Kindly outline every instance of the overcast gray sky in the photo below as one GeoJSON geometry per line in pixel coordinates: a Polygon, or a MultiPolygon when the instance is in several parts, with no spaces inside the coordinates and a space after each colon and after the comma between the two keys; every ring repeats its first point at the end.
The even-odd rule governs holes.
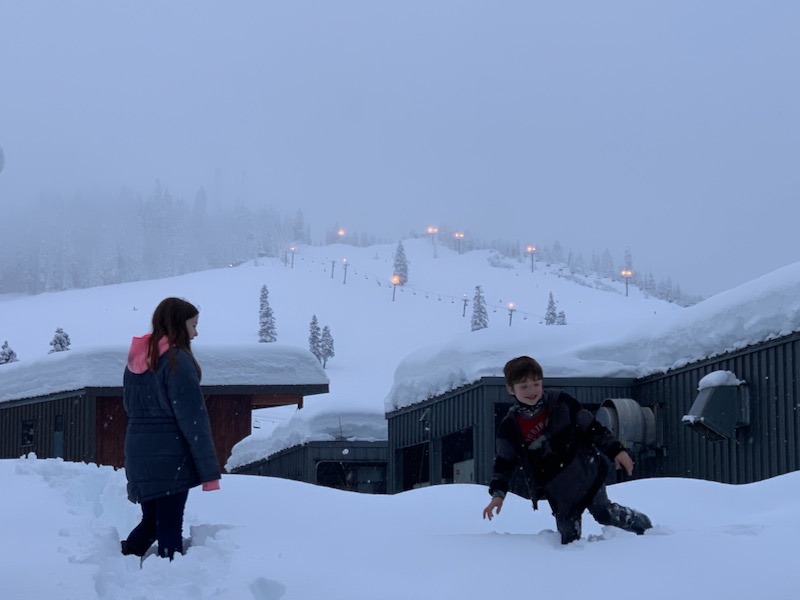
{"type": "Polygon", "coordinates": [[[537,244],[560,243],[588,253],[608,248],[618,260],[631,247],[635,267],[673,276],[690,293],[712,294],[800,259],[797,235],[800,189],[800,1],[678,1],[446,1],[228,2],[189,1],[151,2],[0,0],[0,141],[6,164],[0,176],[0,202],[29,202],[45,190],[70,195],[79,189],[127,186],[147,193],[158,179],[175,194],[191,199],[201,185],[288,211],[302,209],[317,238],[333,224],[392,238],[442,223],[486,238],[501,237],[537,244]]]}

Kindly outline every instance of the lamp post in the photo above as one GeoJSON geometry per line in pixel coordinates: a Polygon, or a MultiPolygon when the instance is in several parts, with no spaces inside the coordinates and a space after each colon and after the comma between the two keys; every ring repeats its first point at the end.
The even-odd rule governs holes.
{"type": "Polygon", "coordinates": [[[293,244],[290,248],[291,254],[291,267],[293,270],[294,264],[294,260],[296,248],[293,244]]]}
{"type": "Polygon", "coordinates": [[[625,294],[628,298],[629,288],[629,280],[633,274],[632,270],[628,269],[623,269],[620,274],[624,278],[625,282],[625,294]]]}
{"type": "Polygon", "coordinates": [[[337,261],[333,260],[331,262],[331,277],[333,280],[335,267],[336,262],[337,261]]]}
{"type": "Polygon", "coordinates": [[[396,290],[398,285],[400,281],[400,277],[397,275],[393,275],[391,282],[393,285],[393,289],[392,300],[394,303],[396,296],[396,290]]]}
{"type": "Polygon", "coordinates": [[[513,317],[513,314],[515,310],[515,306],[513,302],[508,304],[509,316],[509,326],[511,326],[513,317]]]}
{"type": "Polygon", "coordinates": [[[531,272],[533,273],[535,269],[535,257],[536,247],[532,245],[528,245],[526,249],[526,250],[529,254],[531,258],[531,272]]]}
{"type": "Polygon", "coordinates": [[[431,236],[431,240],[433,247],[433,257],[437,259],[437,251],[435,237],[438,232],[438,228],[431,226],[427,228],[427,233],[431,236]]]}
{"type": "Polygon", "coordinates": [[[344,258],[343,261],[343,269],[344,273],[343,280],[343,284],[346,284],[348,262],[346,258],[344,258]]]}
{"type": "Polygon", "coordinates": [[[341,241],[344,237],[346,234],[345,230],[343,229],[339,229],[337,232],[338,240],[341,241]]]}
{"type": "Polygon", "coordinates": [[[462,317],[465,317],[468,300],[468,298],[466,292],[463,296],[462,300],[463,302],[462,317]]]}
{"type": "Polygon", "coordinates": [[[464,233],[458,232],[457,231],[454,235],[457,241],[457,251],[460,256],[461,253],[461,246],[462,240],[464,237],[464,233]]]}

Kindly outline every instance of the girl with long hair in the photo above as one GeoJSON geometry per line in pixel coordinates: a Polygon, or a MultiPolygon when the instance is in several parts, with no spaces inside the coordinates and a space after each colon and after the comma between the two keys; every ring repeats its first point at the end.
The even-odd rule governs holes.
{"type": "Polygon", "coordinates": [[[129,500],[142,506],[142,520],[121,543],[122,553],[143,557],[154,542],[158,541],[158,554],[171,560],[176,552],[183,554],[182,528],[184,511],[189,489],[202,484],[204,491],[219,489],[220,469],[212,437],[210,423],[200,385],[202,371],[191,350],[191,340],[197,336],[199,312],[195,306],[181,298],[167,298],[159,303],[152,316],[152,334],[133,338],[124,375],[123,398],[128,420],[125,441],[125,464],[129,500]]]}

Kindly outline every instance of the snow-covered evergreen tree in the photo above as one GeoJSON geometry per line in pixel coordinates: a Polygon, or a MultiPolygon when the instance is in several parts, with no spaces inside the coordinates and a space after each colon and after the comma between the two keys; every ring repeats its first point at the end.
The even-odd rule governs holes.
{"type": "Polygon", "coordinates": [[[277,341],[277,333],[274,315],[269,303],[268,296],[268,289],[266,285],[262,285],[260,295],[259,324],[260,322],[259,333],[259,342],[268,343],[277,341]]]}
{"type": "Polygon", "coordinates": [[[567,323],[565,313],[562,309],[561,311],[559,311],[557,315],[555,324],[558,325],[566,325],[567,323]]]}
{"type": "Polygon", "coordinates": [[[397,275],[399,279],[399,285],[405,285],[408,280],[408,275],[409,263],[402,242],[399,242],[394,255],[393,275],[397,275]]]}
{"type": "Polygon", "coordinates": [[[626,248],[624,255],[624,262],[623,266],[625,270],[633,270],[633,261],[632,254],[630,248],[626,248]]]}
{"type": "Polygon", "coordinates": [[[551,291],[549,294],[549,298],[544,321],[545,325],[553,325],[557,324],[558,314],[557,315],[556,303],[553,295],[551,291]]]}
{"type": "Polygon", "coordinates": [[[471,323],[471,330],[474,331],[480,330],[488,327],[489,323],[489,318],[485,300],[481,286],[477,284],[473,299],[473,309],[471,323]]]}
{"type": "Polygon", "coordinates": [[[309,351],[322,363],[321,338],[321,330],[316,315],[314,314],[310,323],[308,343],[309,341],[309,351]]]}
{"type": "Polygon", "coordinates": [[[308,226],[305,223],[303,212],[298,209],[291,224],[292,238],[297,243],[311,244],[311,238],[308,226]]]}
{"type": "Polygon", "coordinates": [[[673,283],[671,277],[667,276],[666,278],[661,280],[658,285],[658,297],[669,302],[673,302],[673,283]]]}
{"type": "Polygon", "coordinates": [[[605,249],[600,260],[600,270],[599,272],[601,276],[613,279],[617,276],[614,268],[614,261],[612,256],[608,249],[605,249]]]}
{"type": "Polygon", "coordinates": [[[17,361],[17,356],[13,349],[12,350],[6,340],[0,348],[0,365],[9,363],[17,361]]]}
{"type": "Polygon", "coordinates": [[[55,332],[54,337],[49,344],[53,347],[49,352],[50,353],[59,352],[68,350],[71,343],[69,336],[63,329],[59,327],[55,332]]]}
{"type": "Polygon", "coordinates": [[[552,262],[557,263],[565,263],[564,255],[564,251],[559,241],[555,241],[550,251],[550,258],[552,262]]]}
{"type": "Polygon", "coordinates": [[[326,368],[327,360],[335,356],[334,343],[329,327],[327,325],[323,327],[320,339],[320,355],[323,368],[326,368]]]}

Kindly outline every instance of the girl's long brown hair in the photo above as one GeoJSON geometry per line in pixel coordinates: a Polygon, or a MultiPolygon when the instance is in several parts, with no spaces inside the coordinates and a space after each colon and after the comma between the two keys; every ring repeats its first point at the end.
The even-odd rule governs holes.
{"type": "Polygon", "coordinates": [[[199,314],[199,310],[192,304],[182,299],[171,297],[161,301],[154,311],[152,318],[152,335],[149,341],[147,356],[150,370],[155,371],[157,367],[159,356],[159,342],[162,337],[166,337],[169,345],[167,352],[173,372],[177,369],[177,361],[175,353],[176,347],[185,350],[192,358],[198,373],[198,378],[202,377],[200,366],[195,359],[191,350],[191,345],[186,322],[199,314]]]}

